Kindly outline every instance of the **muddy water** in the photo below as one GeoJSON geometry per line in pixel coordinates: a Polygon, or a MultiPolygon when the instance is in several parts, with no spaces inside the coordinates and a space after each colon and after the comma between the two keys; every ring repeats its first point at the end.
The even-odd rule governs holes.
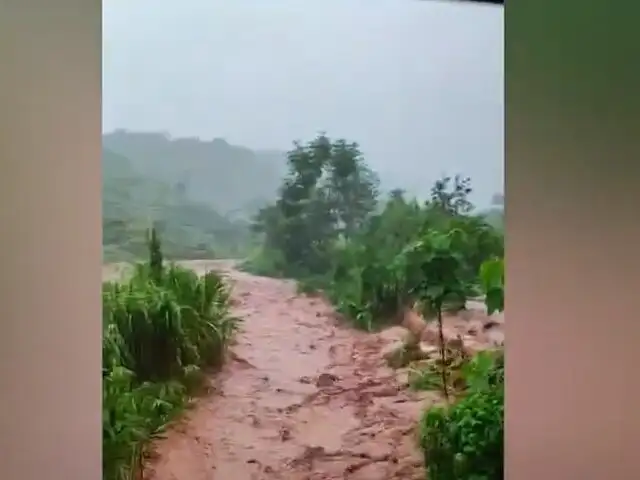
{"type": "MultiPolygon", "coordinates": [[[[232,265],[216,262],[216,268],[225,268],[234,282],[235,314],[245,319],[243,326],[232,349],[233,356],[213,382],[213,394],[199,400],[191,412],[156,445],[156,452],[144,476],[149,480],[321,480],[342,479],[357,480],[424,479],[424,472],[421,457],[416,447],[414,429],[421,410],[435,399],[425,394],[418,395],[407,390],[402,378],[384,365],[379,352],[394,334],[374,335],[353,331],[337,325],[329,306],[320,300],[296,295],[294,284],[284,281],[257,277],[234,271],[232,265]]],[[[190,262],[190,266],[201,272],[212,264],[190,262]]]]}

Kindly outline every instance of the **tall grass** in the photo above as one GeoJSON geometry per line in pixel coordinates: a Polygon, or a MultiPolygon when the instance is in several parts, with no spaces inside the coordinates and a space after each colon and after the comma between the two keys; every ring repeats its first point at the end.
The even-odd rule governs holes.
{"type": "Polygon", "coordinates": [[[151,437],[164,428],[171,419],[183,409],[202,376],[202,370],[219,366],[223,360],[226,347],[237,326],[237,320],[230,315],[229,291],[222,276],[212,271],[201,277],[192,271],[173,265],[163,265],[159,241],[154,232],[149,243],[149,261],[136,266],[132,276],[125,282],[104,282],[103,288],[103,480],[132,480],[140,477],[145,446],[151,437]]]}

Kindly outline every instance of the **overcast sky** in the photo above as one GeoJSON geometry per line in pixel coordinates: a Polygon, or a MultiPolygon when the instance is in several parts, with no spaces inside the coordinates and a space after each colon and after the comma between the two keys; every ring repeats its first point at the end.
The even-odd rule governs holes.
{"type": "Polygon", "coordinates": [[[478,199],[488,200],[492,193],[502,190],[504,157],[503,9],[499,7],[414,0],[110,0],[103,3],[104,58],[103,65],[103,130],[123,129],[167,132],[174,136],[221,137],[246,147],[287,149],[295,139],[309,140],[319,131],[359,142],[370,163],[384,174],[390,174],[417,187],[429,183],[442,173],[463,173],[473,177],[478,199]]]}

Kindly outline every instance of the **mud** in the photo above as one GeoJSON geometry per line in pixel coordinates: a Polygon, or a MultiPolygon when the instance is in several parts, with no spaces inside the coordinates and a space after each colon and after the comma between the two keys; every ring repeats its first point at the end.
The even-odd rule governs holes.
{"type": "MultiPolygon", "coordinates": [[[[415,429],[421,410],[439,400],[435,393],[416,393],[408,389],[405,373],[387,368],[380,351],[403,336],[404,330],[398,326],[376,335],[352,330],[339,324],[330,307],[320,299],[297,295],[293,282],[258,277],[236,271],[230,262],[184,262],[201,273],[208,268],[224,269],[233,282],[234,314],[244,318],[243,327],[231,349],[232,353],[222,372],[211,380],[211,394],[198,400],[192,409],[156,443],[144,476],[146,480],[339,480],[424,480],[424,466],[416,441],[415,429]]],[[[480,319],[454,319],[447,323],[450,335],[476,328],[483,334],[482,326],[488,321],[485,315],[480,319]]]]}

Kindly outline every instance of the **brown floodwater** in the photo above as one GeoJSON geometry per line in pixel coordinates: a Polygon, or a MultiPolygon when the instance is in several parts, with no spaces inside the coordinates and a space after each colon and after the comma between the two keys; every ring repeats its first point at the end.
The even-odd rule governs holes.
{"type": "MultiPolygon", "coordinates": [[[[334,480],[424,480],[423,460],[416,443],[415,429],[421,410],[438,400],[436,394],[411,392],[407,387],[406,373],[390,370],[381,357],[381,349],[403,336],[403,328],[395,327],[379,334],[359,332],[340,325],[331,309],[323,300],[297,294],[293,282],[259,277],[234,270],[231,262],[199,262],[182,262],[200,272],[213,268],[226,271],[233,283],[234,314],[243,319],[242,327],[231,349],[231,355],[221,372],[211,379],[210,393],[196,401],[194,407],[157,442],[145,471],[145,480],[334,480]]],[[[452,324],[452,333],[460,327],[452,324]]]]}

